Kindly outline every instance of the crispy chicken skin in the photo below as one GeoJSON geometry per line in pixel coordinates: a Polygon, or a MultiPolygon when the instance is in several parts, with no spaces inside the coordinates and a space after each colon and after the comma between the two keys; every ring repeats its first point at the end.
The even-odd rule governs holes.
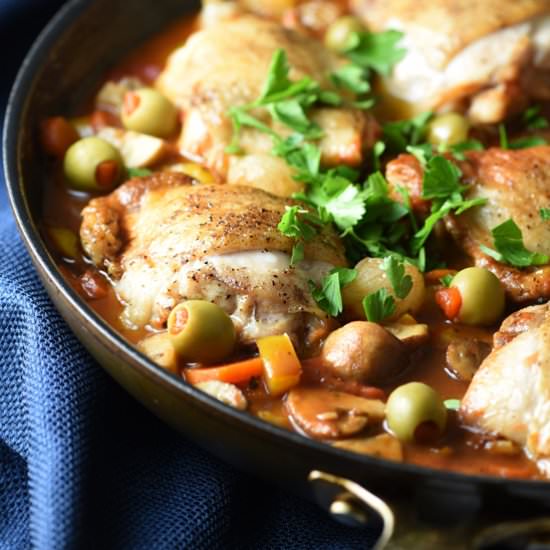
{"type": "MultiPolygon", "coordinates": [[[[231,141],[233,130],[228,113],[231,107],[247,104],[259,98],[274,52],[281,47],[286,51],[291,69],[290,79],[298,79],[307,75],[318,81],[326,89],[332,88],[327,76],[341,63],[316,40],[284,28],[275,22],[248,15],[242,15],[208,27],[192,35],[185,45],[173,53],[157,82],[159,89],[183,110],[183,123],[179,146],[182,153],[203,163],[222,181],[259,187],[281,196],[288,196],[301,189],[301,184],[293,179],[291,169],[284,160],[270,154],[273,147],[271,137],[251,128],[242,129],[241,146],[245,155],[229,155],[224,151],[231,141]]],[[[375,141],[378,126],[368,114],[349,108],[320,108],[312,110],[311,117],[327,133],[320,143],[323,162],[328,165],[340,164],[359,165],[363,159],[363,151],[375,141]]],[[[281,125],[271,124],[269,116],[264,112],[260,111],[253,114],[282,135],[290,135],[290,131],[281,125]]]]}
{"type": "Polygon", "coordinates": [[[405,33],[403,44],[408,53],[384,84],[392,95],[418,105],[419,110],[452,108],[466,111],[475,123],[494,123],[523,108],[531,98],[548,99],[550,92],[550,0],[352,0],[353,6],[371,29],[377,31],[393,28],[405,33]]]}
{"type": "Polygon", "coordinates": [[[539,465],[546,475],[550,475],[549,463],[550,455],[550,306],[546,304],[518,311],[505,320],[495,339],[495,346],[475,375],[462,401],[460,415],[463,422],[471,427],[507,438],[523,446],[532,458],[539,460],[539,465]]]}
{"type": "MultiPolygon", "coordinates": [[[[489,200],[485,206],[473,208],[460,216],[448,216],[445,221],[447,229],[461,248],[474,259],[476,265],[489,269],[501,280],[510,298],[517,302],[524,302],[550,299],[550,266],[519,269],[500,263],[481,251],[480,244],[494,249],[491,231],[494,227],[511,218],[521,229],[525,246],[528,250],[550,255],[550,223],[541,219],[539,209],[547,208],[550,203],[550,146],[541,146],[519,150],[505,150],[494,148],[484,151],[467,153],[467,161],[458,163],[463,173],[463,182],[470,187],[466,194],[466,198],[483,197],[489,200]]],[[[430,207],[421,197],[423,171],[418,161],[410,155],[402,155],[388,164],[386,174],[390,185],[394,188],[398,185],[406,187],[411,194],[413,206],[422,214],[430,207]]]]}
{"type": "Polygon", "coordinates": [[[222,185],[194,185],[191,179],[182,174],[163,172],[146,177],[131,179],[108,196],[93,199],[83,211],[80,234],[84,249],[96,267],[107,271],[124,306],[123,320],[127,326],[137,328],[148,325],[162,329],[172,308],[184,299],[203,299],[215,302],[231,315],[239,332],[241,342],[247,344],[264,335],[286,332],[298,343],[328,322],[326,315],[315,304],[308,288],[308,280],[319,281],[332,267],[346,265],[342,246],[336,234],[327,228],[320,237],[305,246],[305,261],[293,268],[289,266],[289,256],[294,242],[277,231],[277,225],[290,202],[257,189],[222,185]]]}

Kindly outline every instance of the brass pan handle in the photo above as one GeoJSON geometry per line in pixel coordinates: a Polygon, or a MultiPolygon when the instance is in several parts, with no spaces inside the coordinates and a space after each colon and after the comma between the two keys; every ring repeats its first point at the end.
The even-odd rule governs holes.
{"type": "MultiPolygon", "coordinates": [[[[482,550],[550,550],[550,518],[546,516],[525,518],[519,521],[505,515],[490,518],[484,513],[475,514],[469,521],[463,522],[458,518],[451,524],[444,525],[420,521],[414,504],[410,502],[392,502],[391,506],[383,500],[354,481],[325,472],[315,470],[310,472],[308,480],[312,486],[317,503],[339,522],[352,527],[368,527],[379,528],[380,534],[372,550],[409,550],[413,549],[482,550]]],[[[516,506],[509,506],[510,512],[518,514],[516,506]]]]}

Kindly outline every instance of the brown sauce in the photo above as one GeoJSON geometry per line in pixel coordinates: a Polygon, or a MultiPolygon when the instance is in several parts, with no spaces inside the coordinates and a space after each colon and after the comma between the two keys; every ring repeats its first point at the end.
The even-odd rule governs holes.
{"type": "MultiPolygon", "coordinates": [[[[433,446],[411,444],[404,447],[406,461],[426,466],[469,473],[524,478],[540,477],[534,464],[520,452],[513,455],[499,454],[486,449],[495,442],[461,428],[455,413],[451,411],[448,431],[443,439],[433,446]]],[[[468,384],[455,379],[446,371],[445,350],[441,335],[446,331],[453,330],[462,338],[491,339],[491,331],[456,326],[446,322],[436,306],[429,304],[417,319],[430,325],[431,341],[424,349],[424,353],[413,361],[408,371],[391,385],[382,388],[388,395],[394,387],[409,381],[421,381],[430,385],[439,392],[444,399],[455,398],[460,399],[466,391],[468,384]]],[[[134,76],[148,83],[153,82],[163,68],[168,54],[184,42],[186,38],[197,26],[197,18],[184,18],[176,22],[127,56],[106,75],[105,80],[134,76]]],[[[81,210],[91,198],[90,194],[69,192],[63,182],[59,165],[52,162],[45,183],[43,211],[43,223],[45,228],[62,226],[78,234],[81,210]]],[[[90,306],[116,330],[135,345],[148,333],[146,329],[136,331],[128,329],[120,320],[122,308],[112,288],[108,286],[105,296],[91,300],[82,289],[81,274],[91,268],[83,258],[77,262],[65,260],[57,253],[60,268],[70,283],[88,302],[90,306]]],[[[292,429],[282,402],[269,397],[260,383],[247,386],[245,391],[250,403],[249,412],[287,428],[292,429]]],[[[89,109],[83,108],[81,115],[89,113],[89,109]]]]}

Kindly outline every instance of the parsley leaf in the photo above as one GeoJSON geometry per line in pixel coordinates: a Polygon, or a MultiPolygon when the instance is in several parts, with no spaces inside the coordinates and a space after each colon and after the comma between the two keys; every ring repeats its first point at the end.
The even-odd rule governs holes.
{"type": "Polygon", "coordinates": [[[343,305],[341,289],[352,282],[357,276],[357,270],[345,268],[334,268],[323,280],[319,288],[313,281],[309,281],[310,289],[313,297],[320,308],[331,316],[336,317],[343,311],[343,305]]]}
{"type": "Polygon", "coordinates": [[[453,275],[449,274],[447,274],[440,278],[440,282],[446,287],[449,287],[454,277],[453,275]]]}
{"type": "Polygon", "coordinates": [[[519,138],[510,142],[508,145],[510,149],[514,150],[527,148],[542,145],[546,145],[547,141],[543,138],[539,136],[526,136],[528,137],[519,138]]]}
{"type": "Polygon", "coordinates": [[[424,112],[411,119],[391,122],[384,124],[383,129],[383,137],[388,149],[397,153],[406,151],[407,146],[414,146],[423,142],[426,136],[429,122],[433,117],[433,112],[424,112]]]}
{"type": "Polygon", "coordinates": [[[344,51],[347,57],[354,63],[359,66],[367,69],[371,69],[383,75],[389,75],[394,65],[402,59],[406,54],[406,50],[397,46],[404,36],[401,32],[394,30],[377,33],[373,33],[366,31],[353,33],[344,51]]]}
{"type": "Polygon", "coordinates": [[[451,146],[447,148],[453,155],[457,160],[462,161],[466,160],[466,155],[465,157],[464,152],[469,151],[480,151],[484,150],[483,144],[479,141],[475,139],[471,139],[451,146]]]}
{"type": "Polygon", "coordinates": [[[396,306],[394,298],[389,293],[386,288],[382,288],[377,291],[368,295],[364,298],[362,303],[365,314],[368,321],[378,323],[391,316],[395,312],[396,306]]]}
{"type": "Polygon", "coordinates": [[[441,156],[433,156],[427,163],[424,175],[422,195],[423,199],[445,199],[451,196],[455,193],[460,193],[463,188],[460,184],[461,171],[456,165],[441,156]]]}
{"type": "Polygon", "coordinates": [[[492,234],[496,251],[489,248],[483,245],[479,245],[482,251],[496,260],[515,267],[526,267],[536,265],[542,265],[548,263],[550,260],[549,256],[527,250],[524,245],[521,230],[513,220],[509,219],[496,227],[492,230],[492,234]]]}
{"type": "Polygon", "coordinates": [[[312,240],[318,233],[318,227],[324,224],[316,215],[309,211],[298,206],[287,206],[286,211],[278,225],[278,229],[283,235],[293,238],[297,240],[292,250],[291,265],[294,265],[304,259],[304,243],[312,240]]]}
{"type": "Polygon", "coordinates": [[[550,208],[541,208],[539,211],[540,218],[544,221],[550,221],[550,208]]]}
{"type": "Polygon", "coordinates": [[[499,137],[500,147],[505,150],[509,148],[509,142],[506,127],[504,124],[500,124],[498,128],[499,133],[499,137]]]}
{"type": "Polygon", "coordinates": [[[290,99],[273,103],[268,106],[268,110],[274,120],[278,121],[309,139],[317,139],[323,137],[323,132],[317,124],[309,120],[304,110],[304,106],[296,99],[290,99]]]}
{"type": "Polygon", "coordinates": [[[371,89],[371,88],[368,78],[368,73],[362,68],[353,64],[349,64],[341,67],[331,74],[330,78],[334,85],[340,88],[346,89],[358,95],[361,94],[368,93],[371,89]]]}
{"type": "Polygon", "coordinates": [[[446,409],[451,410],[458,411],[462,402],[458,399],[448,399],[443,402],[446,408],[446,409]]]}
{"type": "Polygon", "coordinates": [[[130,178],[139,177],[143,177],[151,175],[153,172],[150,170],[146,168],[137,168],[133,167],[135,168],[128,168],[127,171],[128,175],[130,178]]]}
{"type": "Polygon", "coordinates": [[[410,275],[406,274],[404,262],[399,260],[392,255],[385,258],[382,264],[382,269],[386,274],[391,284],[396,296],[401,299],[404,299],[409,293],[413,285],[412,279],[410,275]]]}
{"type": "Polygon", "coordinates": [[[549,122],[545,117],[540,114],[541,108],[539,104],[534,106],[530,107],[523,113],[522,118],[523,123],[527,129],[532,130],[545,129],[549,127],[549,122]]]}

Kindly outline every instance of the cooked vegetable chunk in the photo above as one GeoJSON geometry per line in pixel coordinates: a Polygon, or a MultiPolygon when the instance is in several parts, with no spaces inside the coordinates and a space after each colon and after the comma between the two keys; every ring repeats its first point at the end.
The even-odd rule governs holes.
{"type": "Polygon", "coordinates": [[[162,138],[169,137],[175,132],[178,120],[178,115],[176,107],[165,97],[157,91],[151,88],[142,88],[134,91],[128,91],[124,96],[123,105],[121,111],[121,118],[125,127],[130,130],[162,138]]]}
{"type": "Polygon", "coordinates": [[[491,325],[496,323],[503,315],[505,304],[504,289],[496,276],[485,268],[471,267],[460,271],[452,280],[450,287],[458,290],[461,298],[461,303],[457,318],[459,322],[471,325],[491,325]]]}
{"type": "Polygon", "coordinates": [[[228,357],[234,349],[236,341],[235,329],[232,321],[225,311],[215,304],[202,300],[189,300],[177,305],[171,312],[167,321],[168,334],[176,351],[181,358],[188,362],[211,363],[218,362],[228,357]]]}
{"type": "Polygon", "coordinates": [[[407,367],[406,349],[403,343],[384,328],[378,324],[369,322],[357,321],[348,324],[330,334],[325,343],[322,350],[323,363],[332,374],[344,380],[356,380],[366,384],[374,384],[386,382],[390,380],[407,367]]]}
{"type": "Polygon", "coordinates": [[[263,337],[256,341],[264,367],[264,380],[269,393],[275,396],[281,395],[285,393],[291,388],[299,383],[302,371],[300,362],[297,356],[291,340],[287,334],[263,337]]]}
{"type": "Polygon", "coordinates": [[[332,391],[321,388],[305,388],[299,387],[291,390],[286,399],[286,407],[294,422],[309,436],[320,439],[336,439],[353,435],[363,430],[367,425],[379,423],[384,418],[384,405],[382,401],[362,398],[350,394],[332,391]]]}
{"type": "Polygon", "coordinates": [[[388,426],[398,439],[405,442],[421,441],[438,437],[444,431],[447,420],[447,411],[441,397],[428,385],[418,382],[412,382],[399,387],[393,391],[388,400],[386,407],[386,417],[388,426]]]}
{"type": "Polygon", "coordinates": [[[69,182],[74,188],[85,191],[109,191],[119,182],[123,172],[123,166],[120,154],[116,148],[104,140],[96,137],[88,137],[79,140],[69,147],[64,157],[64,172],[69,182]]]}

